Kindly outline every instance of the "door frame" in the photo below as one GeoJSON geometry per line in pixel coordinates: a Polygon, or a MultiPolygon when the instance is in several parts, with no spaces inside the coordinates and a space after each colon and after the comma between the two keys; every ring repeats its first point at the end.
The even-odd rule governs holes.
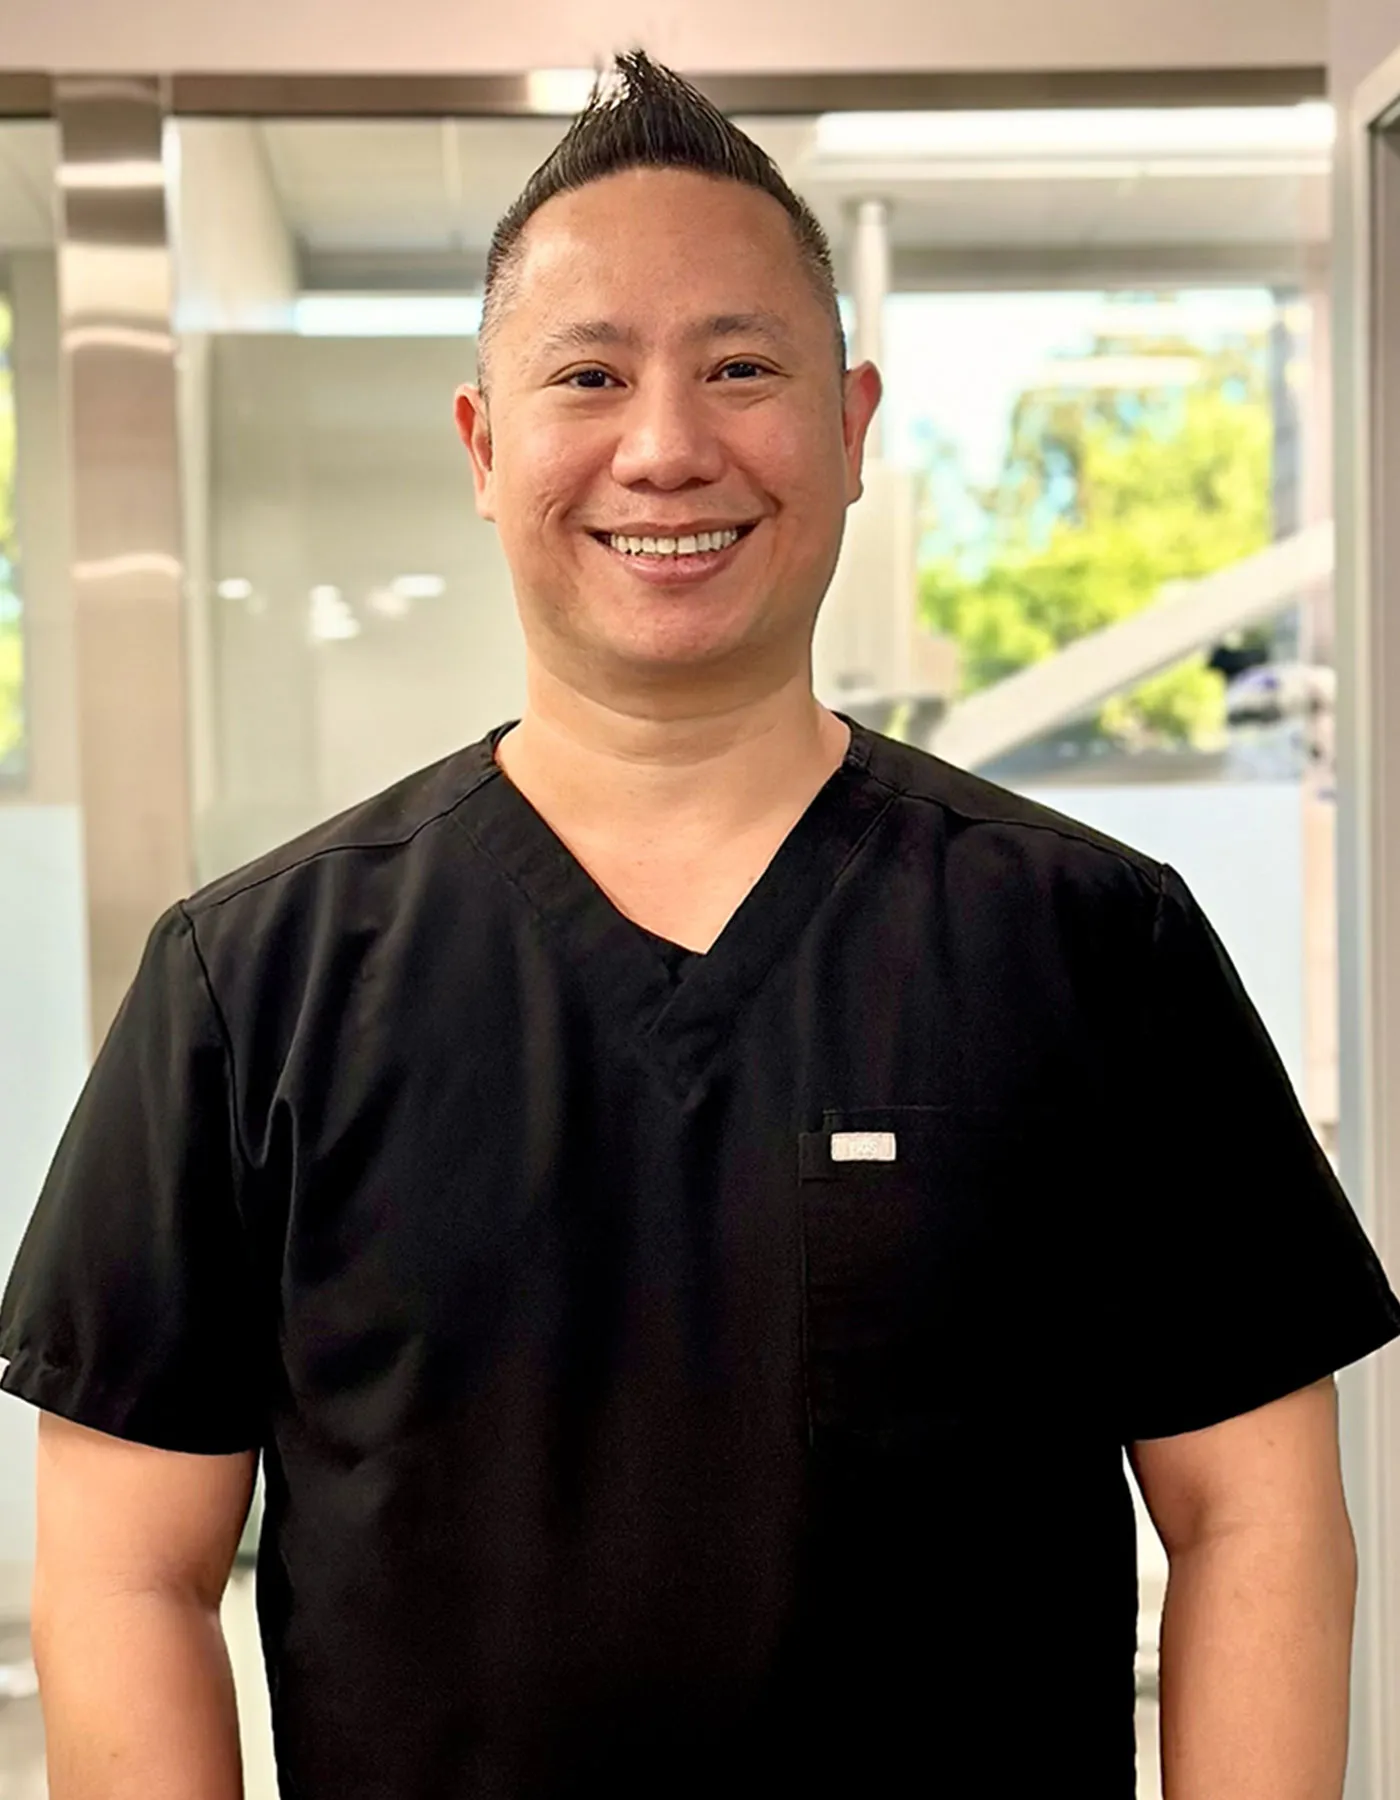
{"type": "MultiPolygon", "coordinates": [[[[1400,463],[1400,48],[1366,78],[1338,119],[1335,234],[1337,462],[1336,466],[1340,995],[1341,1164],[1343,1179],[1392,1278],[1400,1277],[1400,1127],[1391,1114],[1400,1083],[1400,523],[1381,497],[1396,494],[1400,463]]],[[[1354,1669],[1352,1735],[1346,1800],[1400,1800],[1400,1720],[1392,1703],[1400,1687],[1400,1361],[1394,1349],[1342,1375],[1343,1461],[1361,1565],[1354,1669]]]]}

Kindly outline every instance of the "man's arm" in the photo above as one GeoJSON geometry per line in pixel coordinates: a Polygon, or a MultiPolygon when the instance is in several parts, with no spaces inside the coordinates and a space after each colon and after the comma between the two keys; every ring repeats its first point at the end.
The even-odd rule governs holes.
{"type": "Polygon", "coordinates": [[[1146,1503],[1168,1552],[1169,1572],[1161,1645],[1162,1751],[1166,1800],[1341,1800],[1346,1756],[1350,1657],[1356,1583],[1355,1549],[1341,1484],[1335,1388],[1330,1378],[1245,1415],[1198,1432],[1136,1443],[1130,1454],[1146,1503]]]}
{"type": "Polygon", "coordinates": [[[242,1780],[234,1689],[218,1611],[252,1493],[256,1455],[200,1456],[163,1451],[117,1439],[43,1413],[39,1431],[37,1549],[32,1628],[46,1733],[50,1800],[241,1800],[242,1780]]]}

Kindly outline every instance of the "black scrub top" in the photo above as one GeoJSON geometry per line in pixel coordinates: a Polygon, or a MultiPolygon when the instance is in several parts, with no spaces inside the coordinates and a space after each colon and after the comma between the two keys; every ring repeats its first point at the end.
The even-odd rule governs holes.
{"type": "Polygon", "coordinates": [[[1134,1795],[1135,1540],[1123,1445],[1211,1426],[1313,1382],[1397,1335],[1400,1309],[1217,939],[1175,873],[1089,830],[856,725],[849,751],[708,955],[686,957],[623,918],[494,762],[492,735],[175,907],[161,920],[56,1156],[0,1310],[5,1390],[110,1434],[186,1452],[262,1451],[267,1481],[257,1589],[285,1800],[556,1800],[565,1796],[1017,1796],[1061,1782],[1081,1800],[1134,1795]]]}

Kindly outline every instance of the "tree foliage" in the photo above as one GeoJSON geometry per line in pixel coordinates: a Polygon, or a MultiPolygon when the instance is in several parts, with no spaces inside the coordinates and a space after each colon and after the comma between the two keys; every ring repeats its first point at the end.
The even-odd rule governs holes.
{"type": "MultiPolygon", "coordinates": [[[[1197,377],[1186,385],[1144,391],[1045,388],[1025,392],[1017,403],[1000,480],[979,497],[987,527],[981,545],[927,563],[921,574],[921,601],[928,624],[958,642],[964,692],[976,691],[1149,604],[1167,583],[1204,576],[1251,554],[1270,541],[1272,426],[1262,357],[1244,346],[1197,361],[1197,377]]],[[[1199,655],[1104,705],[1096,721],[1099,732],[1130,742],[1204,744],[1224,727],[1224,683],[1199,655]]],[[[1177,343],[1152,345],[1148,352],[1181,357],[1189,347],[1177,343]]],[[[1100,354],[1119,353],[1117,346],[1098,345],[1100,354]]]]}

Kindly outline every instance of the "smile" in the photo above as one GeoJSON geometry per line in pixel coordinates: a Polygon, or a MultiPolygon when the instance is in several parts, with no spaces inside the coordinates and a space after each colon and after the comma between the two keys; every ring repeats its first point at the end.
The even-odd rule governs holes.
{"type": "Polygon", "coordinates": [[[694,557],[727,550],[753,529],[752,523],[744,526],[706,530],[680,535],[637,535],[603,532],[592,533],[597,540],[621,555],[672,558],[694,557]]]}

